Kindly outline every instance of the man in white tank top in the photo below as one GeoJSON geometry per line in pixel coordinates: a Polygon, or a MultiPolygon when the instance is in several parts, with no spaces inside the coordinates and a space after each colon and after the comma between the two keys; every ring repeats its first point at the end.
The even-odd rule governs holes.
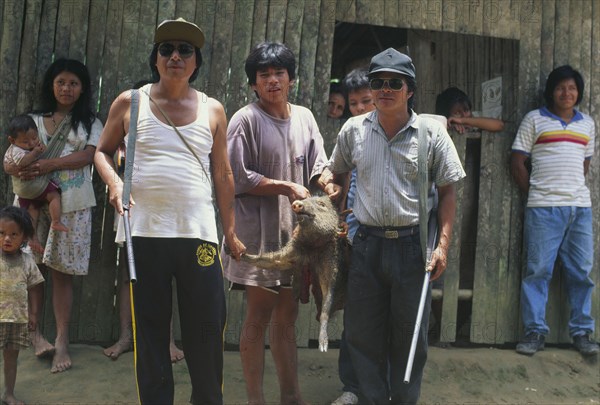
{"type": "MultiPolygon", "coordinates": [[[[140,89],[134,165],[135,169],[131,181],[131,202],[130,217],[132,240],[138,280],[133,286],[133,295],[137,385],[141,403],[173,404],[174,388],[169,349],[172,277],[176,278],[184,351],[192,384],[192,404],[222,404],[223,336],[226,314],[221,264],[212,195],[213,186],[222,222],[225,242],[236,261],[246,249],[235,234],[233,179],[226,148],[226,118],[222,104],[188,85],[197,77],[202,60],[200,49],[204,43],[204,35],[198,26],[181,18],[161,22],[156,31],[150,61],[154,82],[140,89]]],[[[109,201],[120,214],[124,214],[122,201],[123,183],[116,173],[112,157],[129,129],[131,93],[127,91],[119,95],[112,106],[95,155],[96,167],[108,187],[109,201]]],[[[125,239],[118,231],[117,242],[125,239]]]]}

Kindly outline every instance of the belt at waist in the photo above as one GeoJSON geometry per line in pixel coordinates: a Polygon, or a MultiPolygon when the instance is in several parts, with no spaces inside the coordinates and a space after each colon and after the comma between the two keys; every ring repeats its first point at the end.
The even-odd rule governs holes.
{"type": "Polygon", "coordinates": [[[391,239],[395,239],[410,236],[419,233],[419,225],[403,227],[377,227],[371,226],[361,225],[359,230],[363,230],[366,233],[373,236],[381,238],[391,239]]]}

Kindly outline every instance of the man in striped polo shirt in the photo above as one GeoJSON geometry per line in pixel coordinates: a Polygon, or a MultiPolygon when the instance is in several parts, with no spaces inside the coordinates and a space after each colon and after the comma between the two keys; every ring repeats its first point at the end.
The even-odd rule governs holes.
{"type": "Polygon", "coordinates": [[[528,195],[524,224],[524,244],[526,251],[527,268],[521,291],[521,306],[525,337],[517,346],[516,351],[529,356],[544,348],[545,335],[550,331],[545,319],[545,311],[548,295],[548,289],[557,255],[561,258],[566,274],[565,280],[571,309],[569,324],[569,331],[576,349],[584,355],[593,355],[599,352],[599,346],[590,337],[594,331],[594,320],[591,315],[591,301],[594,284],[590,277],[593,265],[593,241],[591,199],[585,180],[594,151],[595,124],[591,117],[576,110],[575,106],[581,102],[584,86],[582,75],[570,66],[566,65],[555,69],[549,74],[544,93],[546,106],[528,113],[522,121],[512,147],[512,174],[519,188],[528,195]],[[531,159],[531,175],[526,166],[527,159],[531,159]]]}

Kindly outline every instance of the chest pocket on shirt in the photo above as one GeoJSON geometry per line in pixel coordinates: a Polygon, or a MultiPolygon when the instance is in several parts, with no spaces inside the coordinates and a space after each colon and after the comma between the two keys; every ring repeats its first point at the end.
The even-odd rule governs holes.
{"type": "Polygon", "coordinates": [[[410,145],[408,154],[404,154],[401,156],[396,155],[396,162],[394,162],[395,165],[407,179],[412,180],[417,179],[418,173],[418,147],[416,143],[410,145]]]}

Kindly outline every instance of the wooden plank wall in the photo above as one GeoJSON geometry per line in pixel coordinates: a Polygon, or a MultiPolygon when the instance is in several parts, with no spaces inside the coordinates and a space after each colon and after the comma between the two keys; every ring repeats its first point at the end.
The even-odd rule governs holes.
{"type": "MultiPolygon", "coordinates": [[[[435,53],[443,63],[434,83],[419,82],[419,104],[424,109],[431,108],[436,92],[451,84],[464,83],[465,90],[479,103],[472,67],[459,58],[478,59],[490,76],[503,75],[503,100],[511,101],[503,115],[509,124],[505,136],[482,136],[481,170],[473,318],[471,341],[485,343],[501,343],[515,340],[519,335],[518,286],[522,271],[522,251],[521,242],[523,201],[508,175],[508,153],[518,123],[526,112],[540,105],[540,96],[547,74],[556,66],[569,62],[582,72],[587,84],[581,109],[600,121],[600,28],[600,3],[591,0],[486,0],[479,2],[445,2],[434,0],[36,0],[16,1],[0,0],[0,77],[0,128],[4,129],[12,115],[35,108],[43,72],[55,57],[70,57],[85,60],[91,74],[99,118],[104,121],[112,100],[136,81],[150,77],[147,61],[155,25],[164,19],[182,16],[197,23],[205,32],[204,62],[195,86],[223,103],[229,116],[255,97],[246,85],[243,62],[251,46],[265,39],[285,41],[298,57],[297,87],[291,99],[312,109],[321,127],[329,152],[334,143],[338,125],[327,120],[325,113],[335,22],[383,25],[411,30],[413,35],[424,35],[425,30],[446,44],[435,53]],[[511,46],[482,38],[462,39],[458,36],[444,36],[443,32],[517,40],[511,46]]],[[[76,280],[72,335],[74,341],[107,342],[116,338],[117,312],[114,302],[117,275],[115,263],[116,252],[111,235],[112,209],[105,209],[104,186],[95,178],[98,205],[94,211],[93,251],[89,276],[76,280]]],[[[552,331],[548,341],[569,341],[564,328],[567,310],[559,276],[553,282],[548,318],[552,331]]],[[[227,341],[234,344],[238,339],[245,303],[242,293],[230,293],[227,341]]],[[[298,325],[299,345],[306,345],[316,330],[313,309],[303,306],[298,325]]],[[[600,164],[594,159],[588,178],[594,201],[600,200],[600,164]]],[[[4,205],[12,201],[9,177],[0,175],[1,200],[4,205]]],[[[600,205],[594,204],[595,246],[600,246],[600,205]]],[[[596,249],[593,279],[600,286],[600,249],[596,249]]],[[[600,296],[596,289],[593,310],[596,319],[600,318],[600,296]]],[[[443,315],[451,318],[455,309],[455,300],[449,299],[443,315]]],[[[53,330],[51,311],[46,312],[45,328],[53,330]]],[[[6,137],[0,137],[0,153],[7,148],[6,137]]]]}

